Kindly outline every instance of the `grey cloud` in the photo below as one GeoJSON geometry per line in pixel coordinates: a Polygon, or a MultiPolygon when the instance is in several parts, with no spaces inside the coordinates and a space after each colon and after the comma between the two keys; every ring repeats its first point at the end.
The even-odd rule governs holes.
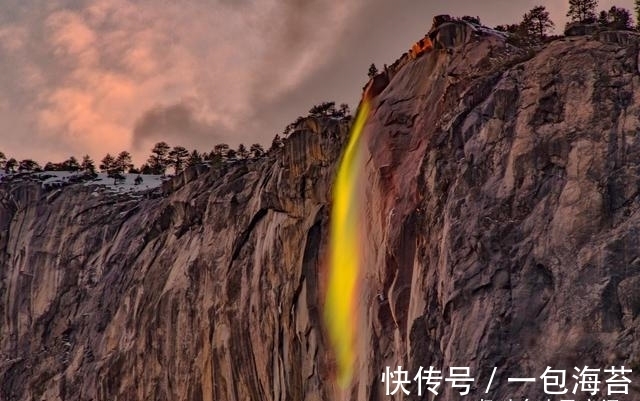
{"type": "Polygon", "coordinates": [[[172,145],[179,145],[191,148],[195,148],[205,151],[212,149],[214,145],[222,141],[223,137],[220,133],[223,129],[215,124],[202,118],[197,115],[194,107],[189,102],[182,102],[170,105],[159,105],[145,112],[137,121],[133,130],[133,149],[142,151],[144,146],[160,141],[165,141],[172,145]]]}
{"type": "Polygon", "coordinates": [[[338,47],[344,42],[343,33],[344,29],[357,15],[356,11],[363,5],[363,0],[351,0],[349,7],[337,6],[333,0],[284,0],[269,22],[275,30],[274,34],[265,39],[265,51],[256,73],[256,79],[252,88],[252,97],[256,98],[256,103],[267,102],[273,98],[273,92],[278,93],[289,83],[298,84],[295,68],[306,59],[314,60],[311,65],[306,66],[302,80],[312,75],[314,71],[322,67],[331,60],[333,48],[338,47]],[[342,8],[352,10],[349,15],[345,15],[343,19],[337,17],[335,13],[342,8]]]}
{"type": "Polygon", "coordinates": [[[218,0],[218,3],[224,6],[226,6],[232,8],[239,8],[246,7],[252,3],[252,0],[218,0]]]}
{"type": "Polygon", "coordinates": [[[283,48],[301,46],[303,46],[306,38],[313,35],[315,30],[310,28],[314,27],[313,20],[315,16],[316,23],[322,21],[323,11],[331,10],[331,5],[328,0],[285,0],[283,3],[283,11],[282,22],[284,29],[280,38],[283,48]]]}

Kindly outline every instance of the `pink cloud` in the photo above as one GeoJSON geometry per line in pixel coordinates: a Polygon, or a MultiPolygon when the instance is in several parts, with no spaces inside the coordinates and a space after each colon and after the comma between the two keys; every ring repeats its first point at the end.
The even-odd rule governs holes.
{"type": "MultiPolygon", "coordinates": [[[[107,152],[115,152],[131,147],[133,130],[138,120],[159,105],[188,104],[194,133],[185,132],[183,145],[196,147],[194,137],[201,138],[211,128],[212,137],[219,138],[220,132],[235,132],[247,126],[259,102],[273,100],[308,78],[326,62],[326,55],[332,52],[352,10],[352,6],[324,7],[326,0],[314,8],[326,24],[315,24],[315,30],[302,30],[303,37],[297,37],[288,45],[284,44],[288,24],[297,18],[278,0],[266,0],[261,3],[234,3],[224,7],[204,7],[199,3],[164,3],[160,8],[154,1],[94,0],[86,6],[72,10],[57,9],[37,22],[43,27],[44,41],[40,40],[38,31],[0,28],[0,46],[19,49],[27,43],[28,34],[33,34],[41,42],[29,44],[46,55],[25,53],[20,90],[29,91],[33,100],[28,107],[36,115],[36,135],[47,141],[59,140],[61,148],[91,153],[95,157],[107,152]],[[311,45],[297,46],[295,40],[302,40],[311,45]],[[285,15],[289,19],[278,24],[273,23],[285,15]]],[[[306,10],[304,24],[315,22],[306,10]]],[[[246,137],[255,132],[241,132],[246,137]]],[[[146,155],[133,155],[142,160],[146,155]]]]}
{"type": "Polygon", "coordinates": [[[95,52],[94,45],[96,41],[96,35],[92,29],[86,24],[81,16],[75,13],[68,11],[59,11],[49,16],[45,22],[50,41],[54,46],[56,51],[60,54],[68,54],[77,56],[86,61],[95,61],[95,52]]]}
{"type": "Polygon", "coordinates": [[[23,48],[26,41],[26,35],[27,33],[25,28],[16,26],[8,26],[0,29],[0,46],[8,51],[15,51],[19,50],[23,48]]]}

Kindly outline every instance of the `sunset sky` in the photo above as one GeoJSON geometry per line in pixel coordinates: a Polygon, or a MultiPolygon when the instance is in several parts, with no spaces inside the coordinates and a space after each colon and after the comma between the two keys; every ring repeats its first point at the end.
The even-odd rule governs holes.
{"type": "MultiPolygon", "coordinates": [[[[39,162],[61,161],[71,155],[89,154],[98,161],[107,152],[130,151],[138,164],[144,160],[153,143],[161,140],[208,152],[217,143],[261,143],[268,147],[273,136],[314,104],[327,100],[347,102],[355,109],[370,63],[390,64],[429,29],[434,14],[477,15],[488,26],[519,21],[523,13],[540,2],[548,8],[561,31],[569,1],[534,1],[320,0],[193,0],[189,1],[127,0],[0,0],[0,151],[16,159],[33,158],[39,162]]],[[[632,9],[632,0],[600,2],[600,10],[615,5],[632,9]]]]}

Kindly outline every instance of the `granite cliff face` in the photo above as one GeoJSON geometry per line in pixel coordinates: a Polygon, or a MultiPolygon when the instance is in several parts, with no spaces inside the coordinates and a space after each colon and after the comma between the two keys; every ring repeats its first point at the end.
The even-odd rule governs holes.
{"type": "MultiPolygon", "coordinates": [[[[559,39],[534,52],[510,47],[501,36],[476,30],[467,24],[449,23],[432,33],[436,49],[413,61],[403,57],[374,82],[376,97],[365,133],[367,154],[363,181],[367,260],[362,284],[357,373],[348,400],[420,399],[413,385],[410,397],[386,396],[380,378],[385,367],[403,366],[414,374],[419,367],[469,366],[480,396],[494,367],[498,367],[491,391],[492,399],[544,397],[542,385],[506,383],[508,377],[539,377],[547,366],[570,370],[575,366],[640,368],[640,197],[640,102],[637,39],[631,33],[559,39]]],[[[344,122],[311,118],[286,141],[285,149],[266,158],[177,177],[162,196],[148,199],[92,196],[92,189],[78,185],[51,192],[32,182],[0,184],[0,400],[333,400],[332,360],[322,328],[321,311],[331,183],[349,125],[344,122]]],[[[443,384],[439,400],[465,399],[443,384]]],[[[634,371],[628,399],[639,399],[640,391],[634,371]]]]}

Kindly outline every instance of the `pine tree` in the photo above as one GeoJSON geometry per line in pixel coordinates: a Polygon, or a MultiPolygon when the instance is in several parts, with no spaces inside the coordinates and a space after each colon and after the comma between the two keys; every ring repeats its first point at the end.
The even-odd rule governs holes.
{"type": "Polygon", "coordinates": [[[609,16],[607,12],[608,11],[603,10],[599,13],[597,21],[599,26],[606,27],[608,27],[609,23],[609,16]]]}
{"type": "Polygon", "coordinates": [[[170,150],[170,146],[165,142],[159,142],[154,145],[152,151],[152,155],[148,159],[147,163],[153,172],[153,174],[159,174],[164,175],[167,167],[169,163],[168,155],[170,150]]]}
{"type": "Polygon", "coordinates": [[[634,9],[636,17],[636,26],[639,27],[640,27],[640,0],[635,0],[634,3],[634,9]]]}
{"type": "Polygon", "coordinates": [[[7,160],[5,164],[5,173],[9,174],[10,173],[15,173],[15,170],[18,164],[17,160],[15,158],[11,158],[7,160]]]}
{"type": "Polygon", "coordinates": [[[4,169],[5,167],[6,161],[7,161],[6,157],[4,153],[0,151],[0,169],[4,169]]]}
{"type": "Polygon", "coordinates": [[[115,158],[111,155],[108,152],[107,155],[103,158],[99,167],[102,172],[104,172],[108,173],[114,168],[115,158]]]}
{"type": "Polygon", "coordinates": [[[118,155],[113,165],[114,170],[119,173],[123,174],[129,171],[133,167],[132,160],[130,153],[126,151],[121,151],[118,155]]]}
{"type": "Polygon", "coordinates": [[[537,42],[541,42],[545,38],[548,31],[554,27],[554,23],[551,21],[549,13],[544,6],[536,6],[524,15],[522,23],[521,22],[522,30],[526,36],[533,38],[537,42]]]}
{"type": "Polygon", "coordinates": [[[331,101],[327,102],[324,102],[318,105],[313,106],[309,111],[309,115],[316,117],[324,117],[334,115],[336,112],[335,106],[335,102],[331,101]]]}
{"type": "Polygon", "coordinates": [[[522,27],[518,24],[508,24],[506,25],[499,25],[494,28],[496,30],[501,32],[505,32],[509,33],[514,34],[518,33],[522,27]]]}
{"type": "Polygon", "coordinates": [[[478,25],[481,25],[480,18],[476,16],[477,17],[468,16],[464,16],[460,19],[463,21],[464,21],[478,25]]]}
{"type": "Polygon", "coordinates": [[[120,172],[116,170],[112,170],[108,176],[114,179],[114,185],[123,184],[126,182],[126,177],[120,172]]]}
{"type": "Polygon", "coordinates": [[[273,138],[270,150],[273,150],[282,148],[284,145],[284,144],[281,138],[277,133],[273,138]]]}
{"type": "Polygon", "coordinates": [[[342,103],[339,107],[339,113],[341,117],[347,117],[351,115],[351,111],[349,105],[346,103],[342,103]]]}
{"type": "Polygon", "coordinates": [[[262,145],[256,143],[256,144],[251,145],[250,150],[250,151],[254,158],[258,158],[263,156],[265,153],[264,149],[262,146],[262,145]]]}
{"type": "Polygon", "coordinates": [[[169,153],[169,164],[174,167],[174,170],[176,174],[182,171],[184,167],[185,162],[189,156],[189,153],[187,149],[181,146],[175,146],[169,153]]]}
{"type": "Polygon", "coordinates": [[[246,159],[248,158],[250,153],[249,152],[246,148],[244,144],[239,144],[239,145],[236,153],[239,159],[246,159]]]}
{"type": "Polygon", "coordinates": [[[228,151],[230,150],[229,145],[225,144],[218,144],[214,146],[213,154],[217,156],[218,156],[222,159],[226,158],[228,151]]]}
{"type": "Polygon", "coordinates": [[[149,175],[154,174],[154,170],[146,163],[144,163],[141,167],[140,169],[140,173],[144,175],[149,175]]]}
{"type": "Polygon", "coordinates": [[[95,174],[95,166],[94,162],[90,157],[89,155],[84,155],[83,158],[81,165],[81,169],[86,172],[88,172],[92,174],[95,174]]]}
{"type": "Polygon", "coordinates": [[[595,11],[598,4],[598,0],[569,0],[569,10],[566,16],[570,18],[572,22],[589,23],[596,21],[596,15],[595,11]]]}
{"type": "Polygon", "coordinates": [[[226,155],[226,159],[229,160],[236,160],[237,158],[237,154],[235,150],[233,149],[229,149],[226,155]]]}
{"type": "Polygon", "coordinates": [[[69,159],[65,160],[62,164],[63,170],[68,171],[79,171],[81,167],[78,161],[74,156],[70,156],[69,159]]]}
{"type": "Polygon", "coordinates": [[[201,155],[198,151],[194,149],[191,153],[187,162],[187,166],[192,167],[203,163],[203,155],[201,155]]]}
{"type": "Polygon", "coordinates": [[[218,153],[214,150],[209,153],[205,159],[206,161],[210,166],[217,167],[221,165],[223,161],[222,153],[218,153]]]}
{"type": "Polygon", "coordinates": [[[373,78],[374,77],[378,74],[378,70],[374,63],[372,63],[369,68],[368,73],[369,78],[373,78]]]}
{"type": "Polygon", "coordinates": [[[630,11],[624,8],[612,6],[608,12],[608,26],[613,29],[620,30],[628,30],[632,29],[633,25],[632,18],[630,11]]]}
{"type": "Polygon", "coordinates": [[[613,6],[607,11],[600,11],[597,22],[599,26],[600,26],[617,30],[629,30],[633,29],[633,23],[631,14],[629,10],[613,6]]]}
{"type": "Polygon", "coordinates": [[[18,165],[18,171],[22,172],[23,171],[41,171],[39,164],[31,159],[25,159],[21,161],[20,161],[18,165]]]}

